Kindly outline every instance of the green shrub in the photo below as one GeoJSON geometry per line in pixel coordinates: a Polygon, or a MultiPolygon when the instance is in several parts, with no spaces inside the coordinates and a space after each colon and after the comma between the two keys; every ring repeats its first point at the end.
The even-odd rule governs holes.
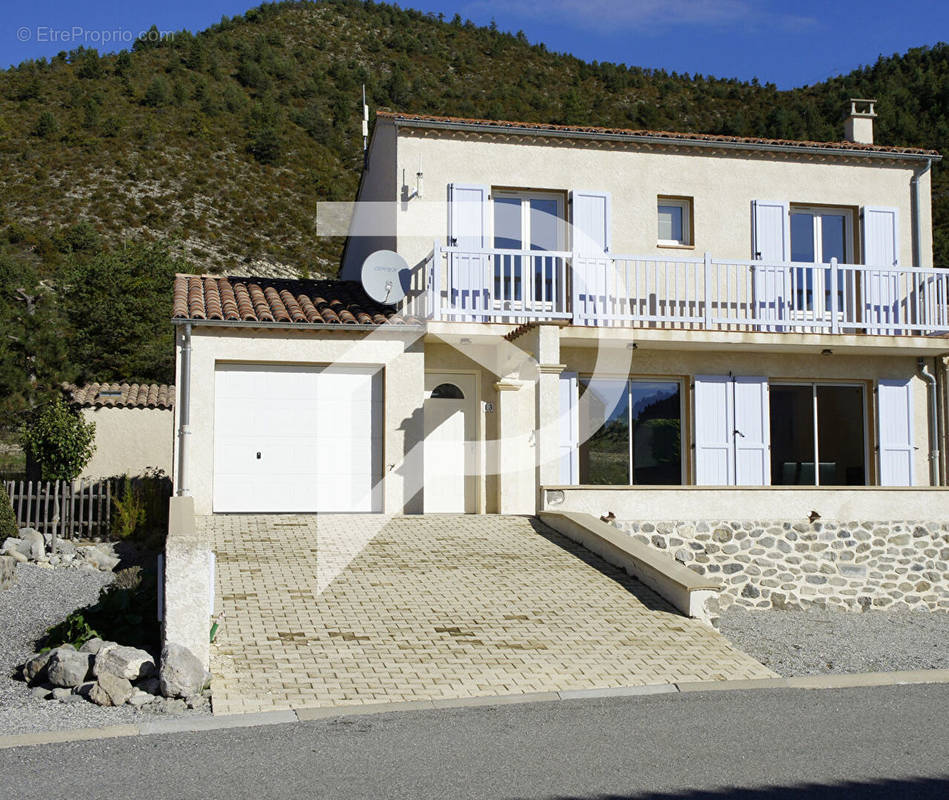
{"type": "Polygon", "coordinates": [[[47,630],[43,651],[69,643],[78,649],[87,641],[98,636],[98,632],[91,628],[84,614],[85,609],[80,609],[70,613],[64,621],[47,630]]]}
{"type": "Polygon", "coordinates": [[[113,537],[120,540],[126,540],[133,536],[145,522],[146,516],[144,500],[140,489],[134,486],[127,475],[123,477],[121,493],[117,494],[113,501],[112,528],[111,532],[113,537]]]}
{"type": "Polygon", "coordinates": [[[121,488],[113,499],[112,535],[115,539],[132,541],[154,552],[163,551],[168,521],[168,501],[172,492],[171,480],[160,470],[154,470],[135,478],[123,477],[121,488]]]}
{"type": "Polygon", "coordinates": [[[154,107],[159,107],[167,104],[170,96],[170,90],[167,82],[163,77],[159,76],[152,80],[147,89],[143,98],[143,105],[154,107]]]}
{"type": "Polygon", "coordinates": [[[16,537],[18,533],[18,528],[17,523],[10,499],[5,487],[0,482],[0,542],[9,537],[16,537]]]}
{"type": "Polygon", "coordinates": [[[51,111],[48,110],[41,113],[33,129],[33,134],[39,138],[50,139],[54,137],[59,128],[56,118],[51,111]]]}
{"type": "Polygon", "coordinates": [[[257,103],[251,113],[248,125],[248,150],[258,162],[265,164],[275,164],[279,161],[283,151],[283,146],[279,112],[271,102],[257,103]]]}
{"type": "Polygon", "coordinates": [[[79,475],[95,451],[95,423],[86,421],[78,412],[68,406],[62,396],[56,396],[34,412],[26,427],[23,442],[30,461],[37,466],[43,480],[73,480],[79,475]]]}

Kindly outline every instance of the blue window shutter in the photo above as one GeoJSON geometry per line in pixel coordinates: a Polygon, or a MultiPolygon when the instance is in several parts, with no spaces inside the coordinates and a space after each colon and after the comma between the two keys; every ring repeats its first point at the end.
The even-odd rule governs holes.
{"type": "Polygon", "coordinates": [[[766,486],[771,484],[770,453],[770,413],[768,380],[762,377],[739,376],[734,379],[734,414],[735,484],[739,486],[766,486]]]}
{"type": "MultiPolygon", "coordinates": [[[[778,321],[787,318],[791,297],[788,270],[782,265],[790,260],[790,224],[789,203],[757,200],[752,202],[753,220],[753,231],[752,259],[762,262],[761,266],[755,266],[753,284],[755,317],[763,321],[778,321]]],[[[783,330],[783,325],[768,325],[761,328],[767,331],[783,330]]]]}
{"type": "Polygon", "coordinates": [[[881,268],[868,270],[864,273],[863,288],[863,320],[868,323],[868,333],[875,334],[900,333],[896,329],[873,326],[899,323],[899,273],[885,271],[899,265],[898,210],[894,208],[864,207],[861,213],[862,229],[863,259],[865,266],[881,268]]]}
{"type": "MultiPolygon", "coordinates": [[[[454,183],[448,185],[449,199],[449,245],[469,252],[451,253],[449,257],[449,285],[451,289],[451,303],[454,308],[469,312],[488,309],[490,302],[490,257],[484,254],[471,252],[489,248],[489,190],[486,186],[454,183]]],[[[487,321],[486,315],[469,315],[463,318],[475,321],[487,321]]]]}
{"type": "Polygon", "coordinates": [[[732,398],[732,384],[730,376],[696,376],[694,395],[696,484],[718,486],[733,485],[735,476],[734,467],[734,412],[732,398]]]}
{"type": "Polygon", "coordinates": [[[596,324],[598,315],[607,310],[608,273],[611,263],[608,254],[611,249],[611,197],[608,192],[575,189],[570,192],[573,259],[573,309],[575,318],[588,324],[596,324]]]}
{"type": "Polygon", "coordinates": [[[578,379],[577,372],[564,372],[560,374],[559,385],[560,407],[560,482],[564,485],[575,485],[579,483],[579,455],[578,450],[579,440],[578,379]]]}
{"type": "Polygon", "coordinates": [[[879,481],[881,486],[912,486],[914,478],[913,464],[915,451],[913,440],[912,396],[911,380],[879,380],[878,385],[878,411],[879,481]]]}

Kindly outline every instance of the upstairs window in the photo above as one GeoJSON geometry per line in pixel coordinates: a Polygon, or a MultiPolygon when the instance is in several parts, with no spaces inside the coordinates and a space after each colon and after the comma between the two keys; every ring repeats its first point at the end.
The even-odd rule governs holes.
{"type": "MultiPolygon", "coordinates": [[[[494,190],[492,194],[493,216],[493,246],[497,249],[519,251],[559,251],[564,249],[564,197],[563,193],[502,190],[494,190]]],[[[553,280],[554,262],[552,258],[515,253],[496,254],[494,267],[495,299],[522,301],[525,291],[524,282],[533,279],[532,298],[551,298],[553,294],[553,280]],[[524,260],[530,263],[524,270],[524,260]]]]}
{"type": "MultiPolygon", "coordinates": [[[[853,264],[853,211],[843,208],[791,206],[790,215],[791,261],[812,264],[829,264],[834,257],[841,264],[853,264]]],[[[798,310],[825,310],[831,307],[831,287],[829,274],[824,274],[824,286],[814,286],[815,275],[813,270],[798,268],[794,270],[794,299],[798,310]]],[[[845,274],[838,270],[838,308],[843,308],[845,274]]]]}
{"type": "Polygon", "coordinates": [[[659,196],[657,201],[658,221],[658,246],[689,246],[693,245],[692,208],[692,198],[659,196]]]}

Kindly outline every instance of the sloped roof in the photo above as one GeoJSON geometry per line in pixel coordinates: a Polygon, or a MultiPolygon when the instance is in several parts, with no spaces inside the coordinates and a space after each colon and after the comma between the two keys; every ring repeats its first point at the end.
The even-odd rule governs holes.
{"type": "Polygon", "coordinates": [[[358,282],[337,280],[300,280],[186,275],[178,274],[174,281],[173,318],[200,321],[211,320],[249,323],[275,323],[339,325],[375,325],[415,323],[415,319],[400,317],[393,308],[377,303],[367,296],[358,282]]]}
{"type": "Polygon", "coordinates": [[[120,383],[92,383],[82,386],[68,385],[64,387],[76,405],[87,407],[148,408],[169,410],[174,407],[175,395],[175,386],[163,384],[144,384],[124,382],[120,383]]]}
{"type": "Polygon", "coordinates": [[[910,147],[858,143],[847,141],[825,142],[663,131],[509,121],[378,111],[377,117],[411,125],[453,128],[463,128],[543,135],[571,134],[581,138],[585,134],[593,138],[619,138],[653,140],[666,140],[670,143],[717,144],[739,146],[772,148],[786,151],[798,149],[803,151],[817,149],[833,151],[858,151],[899,156],[931,157],[937,160],[941,158],[939,151],[910,147]]]}

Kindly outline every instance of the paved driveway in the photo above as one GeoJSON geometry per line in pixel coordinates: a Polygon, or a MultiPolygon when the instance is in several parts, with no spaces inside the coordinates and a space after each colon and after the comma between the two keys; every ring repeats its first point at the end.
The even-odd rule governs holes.
{"type": "Polygon", "coordinates": [[[581,689],[686,681],[771,677],[773,673],[705,626],[679,615],[651,590],[535,520],[526,517],[433,515],[389,518],[377,515],[325,515],[317,516],[213,516],[198,521],[208,527],[217,557],[217,598],[227,615],[212,650],[214,712],[219,713],[581,689]]]}

